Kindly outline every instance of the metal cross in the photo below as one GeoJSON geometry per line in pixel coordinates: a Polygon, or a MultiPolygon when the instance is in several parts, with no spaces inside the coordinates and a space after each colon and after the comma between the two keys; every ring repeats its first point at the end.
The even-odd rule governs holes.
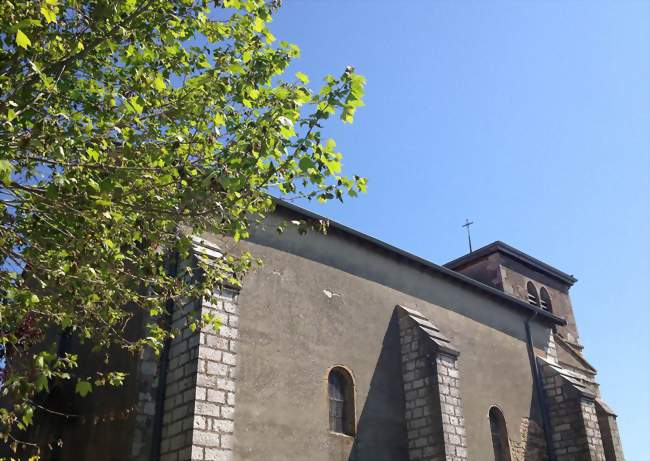
{"type": "Polygon", "coordinates": [[[469,219],[466,219],[466,223],[463,225],[461,226],[467,229],[468,242],[469,246],[469,251],[471,254],[472,250],[472,244],[471,239],[470,226],[475,223],[473,221],[469,221],[469,219]]]}

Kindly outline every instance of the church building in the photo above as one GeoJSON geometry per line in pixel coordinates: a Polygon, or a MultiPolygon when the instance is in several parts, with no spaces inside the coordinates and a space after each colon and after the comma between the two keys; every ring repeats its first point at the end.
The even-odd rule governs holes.
{"type": "Polygon", "coordinates": [[[219,331],[191,331],[185,328],[158,357],[146,354],[124,365],[131,373],[127,385],[112,394],[73,398],[74,412],[91,415],[112,408],[135,409],[126,416],[113,420],[71,420],[58,426],[64,445],[56,450],[56,460],[212,461],[624,461],[615,414],[601,397],[594,368],[585,357],[569,293],[576,278],[499,241],[440,266],[332,221],[326,233],[276,232],[277,223],[286,220],[319,220],[324,218],[289,204],[279,202],[276,212],[245,242],[236,243],[208,234],[195,238],[194,257],[208,261],[235,247],[249,251],[265,263],[248,273],[240,290],[221,289],[218,304],[196,301],[173,307],[172,320],[181,330],[189,311],[218,313],[223,324],[219,331]]]}

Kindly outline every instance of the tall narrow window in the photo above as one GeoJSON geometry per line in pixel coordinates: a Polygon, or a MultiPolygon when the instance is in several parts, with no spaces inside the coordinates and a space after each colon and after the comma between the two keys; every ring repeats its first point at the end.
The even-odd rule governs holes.
{"type": "Polygon", "coordinates": [[[533,305],[538,306],[539,306],[539,298],[537,290],[532,282],[529,281],[527,284],[528,302],[533,305]]]}
{"type": "Polygon", "coordinates": [[[330,372],[328,378],[329,418],[330,431],[352,436],[354,433],[354,386],[352,378],[349,372],[343,368],[339,367],[334,367],[330,372]]]}
{"type": "Polygon", "coordinates": [[[540,294],[541,306],[544,310],[551,311],[552,311],[552,305],[550,296],[547,290],[543,287],[542,287],[540,291],[540,294]]]}
{"type": "Polygon", "coordinates": [[[503,414],[497,407],[494,406],[490,408],[489,415],[490,427],[495,461],[510,461],[510,451],[508,438],[505,421],[503,414]]]}

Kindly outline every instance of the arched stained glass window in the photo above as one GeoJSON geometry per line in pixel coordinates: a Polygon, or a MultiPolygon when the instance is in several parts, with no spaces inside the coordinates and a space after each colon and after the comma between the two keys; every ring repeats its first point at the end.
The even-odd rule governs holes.
{"type": "Polygon", "coordinates": [[[329,372],[328,381],[329,413],[329,421],[330,431],[352,436],[354,433],[354,384],[350,373],[342,367],[335,367],[329,372]]]}
{"type": "Polygon", "coordinates": [[[529,281],[527,284],[528,302],[533,305],[538,306],[539,306],[539,298],[537,290],[532,282],[529,281]]]}
{"type": "Polygon", "coordinates": [[[495,406],[490,408],[489,415],[490,427],[495,461],[511,461],[510,451],[505,419],[500,409],[495,406]]]}
{"type": "Polygon", "coordinates": [[[551,311],[552,311],[552,304],[550,296],[546,288],[542,287],[540,291],[540,294],[541,306],[544,310],[551,311]]]}

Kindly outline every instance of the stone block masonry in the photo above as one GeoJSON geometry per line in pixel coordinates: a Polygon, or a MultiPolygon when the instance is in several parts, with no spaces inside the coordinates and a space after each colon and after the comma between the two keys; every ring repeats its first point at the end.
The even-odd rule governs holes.
{"type": "Polygon", "coordinates": [[[192,460],[224,461],[233,460],[235,399],[237,363],[237,351],[239,331],[238,324],[239,317],[236,299],[238,295],[233,291],[224,291],[216,305],[204,303],[203,310],[222,318],[222,325],[219,331],[209,330],[200,332],[200,343],[198,349],[198,366],[196,385],[196,398],[194,410],[194,429],[192,441],[192,460]]]}
{"type": "Polygon", "coordinates": [[[585,431],[586,442],[591,461],[605,461],[605,457],[601,434],[600,432],[594,398],[580,398],[580,411],[585,431]]]}
{"type": "Polygon", "coordinates": [[[548,459],[547,449],[544,432],[542,426],[536,420],[525,417],[521,419],[520,428],[520,439],[510,438],[509,441],[511,452],[511,461],[544,461],[548,459]]]}
{"type": "Polygon", "coordinates": [[[552,432],[552,449],[558,461],[606,461],[597,415],[594,396],[560,367],[538,358],[542,366],[543,382],[552,432]]]}
{"type": "Polygon", "coordinates": [[[438,353],[435,357],[435,373],[437,380],[438,397],[440,401],[442,426],[445,450],[445,460],[450,461],[459,461],[467,459],[467,451],[465,425],[462,407],[459,384],[459,374],[457,364],[457,356],[450,355],[443,353],[438,353]]]}
{"type": "Polygon", "coordinates": [[[235,395],[238,335],[238,319],[237,292],[228,290],[220,292],[218,302],[212,304],[205,301],[190,303],[173,313],[173,326],[183,332],[171,342],[164,410],[161,452],[161,461],[227,461],[233,458],[235,395]],[[198,311],[217,315],[221,320],[221,328],[217,331],[210,329],[192,331],[186,326],[188,315],[198,311]]]}
{"type": "Polygon", "coordinates": [[[604,450],[607,461],[624,461],[624,456],[621,442],[616,419],[616,415],[601,399],[596,399],[596,412],[603,443],[604,450]]]}
{"type": "Polygon", "coordinates": [[[402,364],[409,457],[409,461],[463,461],[467,459],[466,437],[457,363],[458,354],[436,327],[417,311],[398,306],[402,364]]]}
{"type": "Polygon", "coordinates": [[[129,457],[129,461],[149,461],[151,457],[154,421],[156,416],[156,400],[159,382],[158,377],[160,370],[160,359],[149,349],[144,349],[141,354],[138,362],[137,381],[137,392],[138,390],[133,437],[129,457]]]}

